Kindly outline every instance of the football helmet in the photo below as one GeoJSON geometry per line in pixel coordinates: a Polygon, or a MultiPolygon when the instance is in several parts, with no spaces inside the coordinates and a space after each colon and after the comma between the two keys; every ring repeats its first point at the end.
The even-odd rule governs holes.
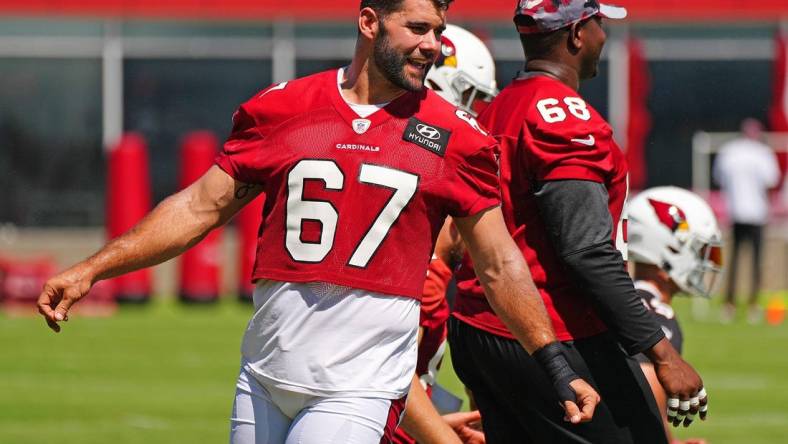
{"type": "Polygon", "coordinates": [[[480,39],[470,32],[458,26],[448,24],[441,37],[441,52],[433,66],[427,74],[425,78],[426,85],[432,89],[439,95],[459,108],[468,112],[475,116],[497,95],[494,61],[488,49],[480,39]]]}
{"type": "Polygon", "coordinates": [[[666,272],[677,286],[683,291],[692,295],[709,297],[719,274],[722,270],[722,236],[715,216],[711,208],[701,197],[687,190],[675,187],[655,187],[642,192],[628,203],[628,241],[629,259],[636,262],[656,265],[666,272]]]}

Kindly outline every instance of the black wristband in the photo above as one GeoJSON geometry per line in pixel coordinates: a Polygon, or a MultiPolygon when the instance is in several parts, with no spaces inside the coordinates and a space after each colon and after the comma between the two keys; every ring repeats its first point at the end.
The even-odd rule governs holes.
{"type": "Polygon", "coordinates": [[[569,384],[572,380],[579,379],[579,377],[570,366],[563,353],[563,346],[560,342],[556,341],[546,345],[533,353],[533,357],[540,365],[550,379],[557,393],[559,400],[576,402],[576,394],[569,384]]]}

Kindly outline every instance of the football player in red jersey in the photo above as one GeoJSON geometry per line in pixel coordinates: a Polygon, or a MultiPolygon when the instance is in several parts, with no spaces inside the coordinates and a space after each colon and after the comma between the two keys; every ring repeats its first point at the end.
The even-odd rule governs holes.
{"type": "Polygon", "coordinates": [[[660,413],[638,363],[626,354],[647,354],[678,418],[697,412],[707,401],[700,376],[676,352],[636,294],[620,250],[625,251],[624,203],[627,192],[627,169],[623,155],[613,140],[610,125],[578,95],[579,81],[594,77],[606,36],[601,24],[604,18],[625,18],[627,10],[600,4],[595,0],[520,0],[515,18],[527,61],[523,72],[495,98],[478,120],[499,140],[503,211],[506,225],[529,265],[536,284],[550,314],[560,343],[528,356],[484,298],[484,291],[470,268],[463,266],[458,272],[458,294],[449,333],[454,369],[471,390],[482,414],[486,438],[491,443],[532,442],[568,443],[573,442],[638,443],[665,442],[660,413]],[[592,421],[579,427],[568,426],[539,364],[547,353],[563,355],[598,391],[603,399],[592,421]]]}
{"type": "MultiPolygon", "coordinates": [[[[214,166],[188,188],[165,199],[133,229],[105,245],[99,252],[47,281],[37,304],[49,327],[58,332],[70,306],[84,296],[96,281],[172,259],[229,219],[242,207],[262,192],[266,194],[254,273],[254,313],[241,342],[242,359],[231,420],[231,443],[387,443],[400,417],[415,368],[420,297],[435,238],[447,215],[451,215],[464,239],[493,306],[528,351],[554,350],[556,336],[522,257],[507,232],[500,209],[495,140],[479,130],[473,121],[423,86],[424,76],[437,56],[449,0],[361,0],[356,50],[351,65],[268,87],[240,106],[234,115],[232,132],[214,166]]],[[[553,355],[544,364],[572,421],[589,421],[599,395],[574,372],[562,355],[553,355]]]]}
{"type": "MultiPolygon", "coordinates": [[[[462,258],[463,249],[459,234],[449,218],[440,234],[442,238],[429,265],[421,303],[418,356],[416,372],[408,398],[405,416],[394,437],[395,444],[446,444],[463,442],[473,444],[484,444],[484,434],[477,427],[480,418],[479,411],[451,413],[443,416],[444,425],[430,399],[445,349],[449,306],[446,296],[447,287],[454,271],[462,258]]],[[[441,37],[441,53],[425,79],[427,87],[460,109],[473,115],[497,94],[494,61],[485,44],[476,36],[459,26],[448,24],[441,37]]]]}
{"type": "MultiPolygon", "coordinates": [[[[655,316],[666,336],[680,354],[683,347],[683,333],[671,305],[673,299],[678,293],[708,298],[722,269],[722,236],[715,216],[710,206],[699,196],[689,191],[675,187],[655,187],[639,193],[628,205],[629,224],[628,243],[630,261],[633,265],[634,284],[638,295],[655,316]]],[[[706,444],[704,439],[673,440],[669,425],[684,419],[676,416],[668,417],[667,412],[667,398],[650,360],[642,354],[635,357],[640,363],[664,417],[666,434],[671,444],[706,444]]],[[[704,417],[706,413],[705,406],[699,413],[704,417]]],[[[687,420],[692,421],[695,415],[688,415],[687,420]]]]}

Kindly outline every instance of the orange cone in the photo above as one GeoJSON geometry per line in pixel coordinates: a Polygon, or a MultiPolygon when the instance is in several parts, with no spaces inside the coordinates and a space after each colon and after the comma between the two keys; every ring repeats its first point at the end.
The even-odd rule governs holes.
{"type": "Polygon", "coordinates": [[[778,296],[773,296],[770,300],[767,305],[766,312],[766,320],[768,324],[773,325],[779,325],[784,321],[786,313],[786,307],[785,303],[782,298],[778,296]]]}

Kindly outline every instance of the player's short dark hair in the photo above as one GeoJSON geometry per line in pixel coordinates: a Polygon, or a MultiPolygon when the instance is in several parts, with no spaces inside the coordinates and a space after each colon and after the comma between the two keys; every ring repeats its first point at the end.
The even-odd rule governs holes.
{"type": "MultiPolygon", "coordinates": [[[[400,9],[404,0],[361,0],[360,5],[360,9],[368,7],[373,9],[379,16],[384,17],[400,9]]],[[[435,7],[444,11],[448,9],[453,0],[431,0],[435,7]]]]}
{"type": "MultiPolygon", "coordinates": [[[[527,59],[543,58],[551,53],[558,46],[566,43],[571,26],[566,26],[556,30],[543,33],[533,34],[520,34],[520,39],[527,59]]],[[[514,21],[517,26],[534,26],[533,18],[526,16],[517,16],[514,21]]],[[[578,26],[584,26],[589,21],[600,18],[597,16],[593,16],[580,21],[578,26]]]]}
{"type": "MultiPolygon", "coordinates": [[[[527,59],[532,59],[543,58],[551,53],[555,47],[565,40],[569,31],[570,27],[565,27],[556,30],[543,33],[531,34],[520,34],[520,39],[527,59]]],[[[518,26],[534,26],[533,18],[520,15],[515,18],[515,24],[518,26]]]]}
{"type": "Polygon", "coordinates": [[[527,59],[532,59],[543,58],[548,55],[560,44],[565,41],[568,35],[568,28],[562,28],[557,30],[549,32],[537,34],[520,34],[520,39],[527,59]]]}

